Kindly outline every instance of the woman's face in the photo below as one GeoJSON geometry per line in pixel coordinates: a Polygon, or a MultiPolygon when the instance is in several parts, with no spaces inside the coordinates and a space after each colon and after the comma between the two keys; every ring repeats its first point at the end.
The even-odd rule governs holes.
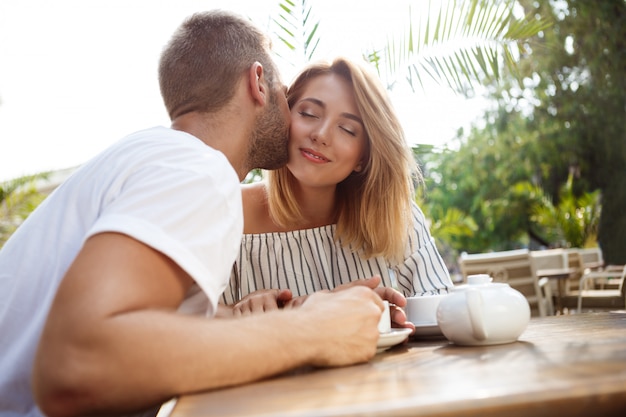
{"type": "Polygon", "coordinates": [[[300,183],[305,186],[327,187],[334,186],[343,180],[351,173],[362,169],[362,157],[366,144],[366,135],[351,85],[340,76],[330,74],[318,76],[307,81],[300,97],[296,100],[291,109],[291,119],[288,168],[300,183]]]}

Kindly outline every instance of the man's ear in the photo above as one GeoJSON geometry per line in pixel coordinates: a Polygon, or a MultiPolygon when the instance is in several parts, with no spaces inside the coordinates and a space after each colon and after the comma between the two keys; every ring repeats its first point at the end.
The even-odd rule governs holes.
{"type": "Polygon", "coordinates": [[[264,72],[262,64],[258,62],[254,62],[251,66],[249,70],[249,81],[250,89],[252,97],[255,101],[258,101],[260,105],[265,106],[267,99],[267,86],[265,82],[264,72]]]}

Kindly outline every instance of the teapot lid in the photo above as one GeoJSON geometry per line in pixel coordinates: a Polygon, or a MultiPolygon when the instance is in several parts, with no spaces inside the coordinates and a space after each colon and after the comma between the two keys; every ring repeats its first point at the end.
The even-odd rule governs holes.
{"type": "Polygon", "coordinates": [[[467,278],[469,286],[470,285],[475,285],[488,284],[492,282],[493,281],[492,277],[487,274],[477,274],[475,275],[469,275],[467,278]]]}
{"type": "Polygon", "coordinates": [[[477,274],[473,275],[468,275],[467,280],[467,284],[459,285],[454,287],[453,291],[458,291],[465,290],[469,288],[487,288],[491,289],[494,288],[498,288],[509,287],[508,283],[496,282],[492,282],[493,278],[487,274],[477,274]]]}

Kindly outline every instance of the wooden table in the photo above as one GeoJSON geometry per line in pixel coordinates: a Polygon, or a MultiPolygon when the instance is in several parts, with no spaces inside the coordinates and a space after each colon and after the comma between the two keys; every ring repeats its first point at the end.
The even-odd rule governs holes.
{"type": "Polygon", "coordinates": [[[538,278],[546,277],[549,279],[557,280],[556,310],[557,312],[562,314],[564,306],[563,299],[566,294],[566,285],[565,287],[566,280],[576,273],[580,270],[576,268],[554,268],[552,269],[542,269],[535,271],[538,278]]]}
{"type": "Polygon", "coordinates": [[[173,417],[236,416],[274,417],[289,416],[489,416],[624,416],[626,409],[626,311],[533,318],[518,342],[509,344],[481,347],[462,347],[451,344],[444,339],[414,340],[377,355],[368,363],[349,367],[330,369],[305,369],[256,383],[182,397],[168,409],[163,409],[161,415],[173,417]]]}
{"type": "Polygon", "coordinates": [[[583,269],[587,269],[594,270],[600,269],[604,267],[604,262],[598,261],[594,261],[590,262],[584,262],[582,265],[583,269]]]}

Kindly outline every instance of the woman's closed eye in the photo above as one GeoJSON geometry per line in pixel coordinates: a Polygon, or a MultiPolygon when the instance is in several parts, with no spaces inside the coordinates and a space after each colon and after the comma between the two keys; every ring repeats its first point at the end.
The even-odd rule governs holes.
{"type": "Polygon", "coordinates": [[[304,117],[313,118],[320,118],[314,114],[311,113],[306,111],[298,111],[298,115],[299,114],[304,117]]]}
{"type": "Polygon", "coordinates": [[[356,136],[356,132],[354,131],[350,128],[343,126],[339,126],[340,129],[352,136],[356,136]]]}

